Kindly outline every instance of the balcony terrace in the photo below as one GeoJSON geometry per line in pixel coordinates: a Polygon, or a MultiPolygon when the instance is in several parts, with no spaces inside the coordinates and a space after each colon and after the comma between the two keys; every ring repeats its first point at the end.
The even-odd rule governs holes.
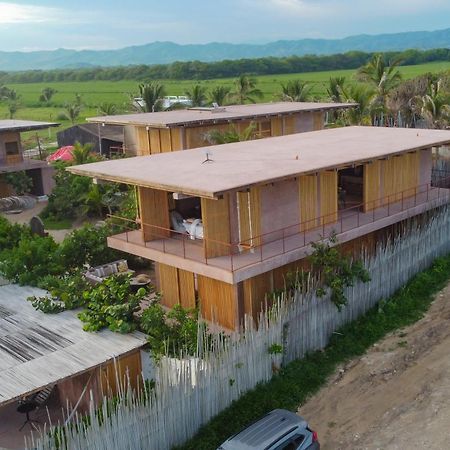
{"type": "Polygon", "coordinates": [[[450,202],[450,189],[428,184],[373,201],[369,204],[352,206],[331,215],[319,217],[307,223],[301,223],[253,238],[250,242],[232,244],[204,239],[200,240],[192,240],[188,235],[142,223],[137,225],[150,228],[156,239],[144,243],[142,233],[132,221],[112,216],[127,230],[108,238],[108,245],[113,248],[149,259],[230,283],[235,283],[300,259],[311,253],[311,243],[322,240],[334,232],[340,243],[346,242],[424,212],[446,204],[450,202]],[[223,256],[211,258],[205,257],[204,245],[223,248],[223,256]]]}

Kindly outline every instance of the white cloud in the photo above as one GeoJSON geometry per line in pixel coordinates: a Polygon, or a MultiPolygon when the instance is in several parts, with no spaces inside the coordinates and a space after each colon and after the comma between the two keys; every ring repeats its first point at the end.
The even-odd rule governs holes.
{"type": "Polygon", "coordinates": [[[30,5],[22,5],[6,2],[0,2],[0,24],[10,24],[33,23],[37,23],[50,22],[56,20],[61,16],[62,10],[55,8],[30,5]]]}

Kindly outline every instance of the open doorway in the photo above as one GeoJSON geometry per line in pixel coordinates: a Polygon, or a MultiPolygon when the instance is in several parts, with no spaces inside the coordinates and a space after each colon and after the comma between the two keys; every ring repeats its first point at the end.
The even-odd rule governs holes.
{"type": "Polygon", "coordinates": [[[352,208],[363,203],[363,173],[364,175],[363,165],[359,165],[357,166],[343,169],[338,171],[338,209],[340,210],[352,208]]]}

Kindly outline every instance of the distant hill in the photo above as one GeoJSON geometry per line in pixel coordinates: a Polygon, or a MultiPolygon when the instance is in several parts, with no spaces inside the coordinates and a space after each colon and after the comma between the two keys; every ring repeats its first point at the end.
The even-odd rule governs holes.
{"type": "Polygon", "coordinates": [[[345,52],[354,50],[367,52],[382,51],[398,51],[412,48],[422,50],[438,48],[450,48],[450,28],[444,30],[411,32],[375,35],[361,35],[332,40],[322,39],[306,39],[290,41],[277,41],[262,45],[244,44],[213,43],[194,45],[181,45],[171,42],[155,42],[145,45],[128,47],[115,50],[86,50],[80,51],[61,49],[50,51],[16,52],[0,52],[0,70],[9,71],[41,69],[43,70],[77,68],[99,66],[117,66],[143,64],[164,64],[176,61],[188,61],[197,60],[207,62],[229,59],[252,58],[271,56],[279,57],[295,55],[301,56],[309,54],[326,55],[345,52]]]}

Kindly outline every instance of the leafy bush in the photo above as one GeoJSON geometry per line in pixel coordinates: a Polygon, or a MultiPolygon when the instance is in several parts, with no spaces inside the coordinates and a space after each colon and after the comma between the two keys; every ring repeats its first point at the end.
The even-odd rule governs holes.
{"type": "Polygon", "coordinates": [[[140,302],[147,293],[147,289],[141,288],[135,293],[132,292],[130,285],[130,275],[117,275],[106,279],[99,285],[82,293],[86,302],[86,309],[77,315],[84,324],[83,329],[86,331],[98,331],[104,328],[108,328],[112,331],[123,333],[127,333],[136,329],[136,322],[134,315],[139,309],[140,302]]]}
{"type": "Polygon", "coordinates": [[[48,218],[57,221],[65,219],[74,220],[81,215],[84,205],[84,200],[92,185],[92,180],[87,177],[74,175],[66,171],[67,164],[59,162],[54,164],[55,170],[55,186],[49,198],[48,203],[40,215],[44,218],[48,218]]]}
{"type": "Polygon", "coordinates": [[[16,195],[24,195],[25,193],[29,193],[33,185],[33,181],[31,177],[27,175],[25,171],[20,171],[18,172],[6,173],[4,176],[6,183],[10,185],[13,189],[16,195]]]}
{"type": "Polygon", "coordinates": [[[179,305],[175,305],[170,311],[166,312],[162,307],[158,297],[143,311],[140,321],[141,330],[148,335],[148,340],[152,354],[157,358],[167,353],[173,356],[178,356],[182,353],[190,355],[196,354],[199,334],[207,335],[207,323],[199,323],[198,318],[198,311],[195,309],[184,309],[179,305]]]}
{"type": "Polygon", "coordinates": [[[41,279],[38,284],[38,287],[49,291],[49,295],[42,297],[31,297],[27,299],[33,302],[33,306],[37,309],[47,312],[42,308],[52,304],[49,300],[61,307],[60,311],[73,309],[86,305],[86,300],[83,295],[84,291],[90,289],[91,287],[80,270],[77,270],[73,273],[67,273],[62,276],[55,276],[49,275],[41,279]]]}
{"type": "Polygon", "coordinates": [[[319,272],[321,279],[321,286],[316,291],[319,296],[325,295],[327,289],[331,289],[331,300],[336,306],[340,310],[347,302],[344,292],[345,288],[353,285],[356,279],[365,282],[370,281],[370,275],[364,267],[359,261],[354,262],[351,258],[341,253],[338,248],[332,245],[337,243],[336,235],[332,234],[327,241],[317,242],[311,244],[314,250],[310,258],[312,263],[312,267],[319,272]]]}
{"type": "Polygon", "coordinates": [[[22,238],[31,238],[31,231],[29,227],[24,225],[16,224],[12,224],[5,218],[0,216],[0,253],[5,250],[11,249],[17,246],[19,242],[22,238]]]}
{"type": "Polygon", "coordinates": [[[56,275],[65,272],[63,268],[53,256],[58,246],[51,237],[28,236],[22,235],[16,246],[3,251],[1,254],[0,271],[7,279],[22,285],[27,285],[36,286],[41,278],[47,275],[56,275]]]}
{"type": "Polygon", "coordinates": [[[99,265],[122,258],[123,253],[107,247],[107,238],[111,233],[111,229],[108,225],[100,226],[85,225],[82,228],[75,230],[65,238],[58,248],[56,257],[60,260],[62,265],[68,270],[80,267],[86,264],[93,266],[99,265]]]}

